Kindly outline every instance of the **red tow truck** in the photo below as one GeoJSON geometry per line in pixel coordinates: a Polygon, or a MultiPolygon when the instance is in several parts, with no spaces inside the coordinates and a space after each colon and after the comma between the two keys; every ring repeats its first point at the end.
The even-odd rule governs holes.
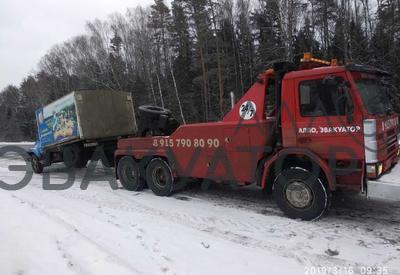
{"type": "Polygon", "coordinates": [[[291,218],[307,220],[317,219],[328,211],[333,191],[345,188],[368,194],[369,182],[376,182],[381,175],[388,173],[397,163],[399,155],[398,128],[398,115],[394,113],[390,100],[390,90],[384,79],[390,77],[386,72],[373,67],[351,64],[338,66],[336,61],[329,62],[313,58],[310,54],[305,54],[298,67],[286,62],[276,63],[273,68],[259,75],[258,80],[219,122],[182,125],[165,134],[159,121],[169,120],[169,112],[152,107],[147,112],[160,115],[142,137],[121,139],[115,154],[116,176],[127,190],[139,191],[147,184],[157,196],[171,195],[181,178],[209,179],[217,182],[234,181],[244,186],[256,183],[259,188],[273,192],[276,202],[285,215],[291,218]]]}

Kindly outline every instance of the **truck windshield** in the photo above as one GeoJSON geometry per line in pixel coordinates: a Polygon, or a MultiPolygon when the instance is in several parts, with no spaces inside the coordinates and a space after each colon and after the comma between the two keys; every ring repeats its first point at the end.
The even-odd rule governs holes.
{"type": "Polygon", "coordinates": [[[388,93],[390,89],[380,81],[376,79],[359,79],[356,81],[356,85],[363,101],[363,103],[370,115],[378,115],[389,114],[393,112],[393,107],[390,101],[388,93]]]}

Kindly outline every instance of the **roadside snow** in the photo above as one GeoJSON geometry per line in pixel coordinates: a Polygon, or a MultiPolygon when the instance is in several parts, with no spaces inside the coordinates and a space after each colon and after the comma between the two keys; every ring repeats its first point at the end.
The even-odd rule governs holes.
{"type": "Polygon", "coordinates": [[[20,145],[32,145],[32,146],[36,143],[32,142],[27,141],[23,142],[0,142],[0,146],[13,145],[19,146],[20,145]]]}
{"type": "MultiPolygon", "coordinates": [[[[336,198],[330,215],[317,222],[303,222],[290,220],[282,216],[270,197],[265,197],[258,191],[244,188],[240,190],[222,186],[203,191],[196,184],[169,198],[156,197],[148,190],[138,193],[120,189],[113,192],[107,181],[114,176],[111,172],[105,173],[100,167],[86,192],[79,188],[87,169],[76,172],[76,184],[66,191],[44,191],[42,187],[42,176],[35,175],[28,186],[18,191],[0,190],[0,274],[97,274],[291,274],[306,274],[312,267],[338,268],[344,272],[344,268],[352,268],[355,274],[360,274],[363,267],[389,268],[389,274],[400,274],[400,203],[392,204],[341,195],[336,198]]],[[[12,164],[24,164],[20,158],[0,158],[0,179],[10,184],[18,182],[23,176],[24,172],[8,172],[8,166],[12,164]]],[[[66,169],[60,165],[47,170],[53,184],[62,184],[67,180],[66,169]]]]}
{"type": "Polygon", "coordinates": [[[396,183],[400,184],[400,164],[398,164],[387,173],[382,176],[378,181],[387,182],[396,183]]]}

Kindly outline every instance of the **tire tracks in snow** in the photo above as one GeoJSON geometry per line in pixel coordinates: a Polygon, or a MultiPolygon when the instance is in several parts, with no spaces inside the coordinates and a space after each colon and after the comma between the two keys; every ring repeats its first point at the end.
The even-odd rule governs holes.
{"type": "MultiPolygon", "coordinates": [[[[255,220],[248,219],[244,221],[237,219],[218,217],[214,215],[201,217],[183,213],[179,213],[161,210],[141,203],[138,196],[142,193],[121,193],[126,191],[111,191],[108,186],[100,186],[93,184],[89,187],[94,189],[101,195],[112,192],[112,196],[106,197],[98,197],[88,196],[79,189],[74,187],[68,190],[56,193],[64,198],[82,201],[114,210],[135,213],[143,213],[155,219],[161,218],[211,235],[243,246],[254,247],[270,251],[287,258],[291,258],[304,265],[313,266],[334,266],[338,265],[358,267],[359,263],[331,257],[311,251],[313,247],[307,247],[305,243],[297,242],[291,246],[280,246],[264,239],[253,237],[254,233],[263,233],[266,237],[285,240],[292,239],[296,241],[296,236],[305,236],[305,239],[325,239],[327,243],[332,242],[339,238],[347,237],[354,240],[354,234],[360,234],[360,246],[382,245],[395,241],[393,234],[390,229],[397,223],[397,219],[382,217],[385,215],[376,216],[378,211],[366,212],[364,205],[359,209],[354,209],[347,206],[341,206],[334,209],[333,214],[316,223],[311,223],[288,220],[279,214],[275,215],[277,211],[275,207],[267,205],[267,213],[271,212],[274,217],[274,222],[279,221],[275,224],[268,223],[268,215],[249,210],[248,204],[252,204],[254,200],[245,199],[245,206],[237,211],[249,212],[250,216],[255,216],[255,220]],[[369,244],[363,241],[364,233],[382,241],[369,244]],[[369,227],[378,227],[380,230],[370,230],[369,227]],[[340,230],[344,228],[348,230],[340,230]]],[[[191,197],[207,203],[213,203],[219,206],[233,209],[236,202],[242,200],[234,198],[229,203],[221,202],[221,198],[217,195],[209,195],[203,196],[201,194],[191,197]]],[[[383,262],[395,261],[396,257],[389,254],[383,262]]],[[[36,183],[34,187],[41,190],[41,185],[36,183]]],[[[383,209],[384,214],[388,209],[383,209]]],[[[256,198],[255,203],[259,204],[256,198]]],[[[113,217],[110,217],[112,223],[113,217]]],[[[182,192],[181,194],[189,195],[182,192]]]]}
{"type": "MultiPolygon", "coordinates": [[[[128,262],[123,259],[99,243],[80,231],[76,226],[70,223],[64,219],[53,214],[40,207],[34,202],[28,199],[20,197],[14,194],[11,197],[20,201],[20,203],[27,203],[31,208],[54,222],[59,225],[71,232],[80,239],[90,244],[96,248],[100,251],[108,255],[108,256],[113,262],[122,266],[128,270],[132,273],[137,274],[143,274],[128,262]]],[[[90,274],[90,272],[85,272],[83,266],[76,264],[71,255],[67,256],[66,252],[62,252],[64,256],[68,259],[70,267],[74,267],[78,272],[78,274],[90,274]]],[[[61,246],[61,242],[56,240],[56,244],[59,249],[59,251],[63,251],[61,246]]]]}
{"type": "Polygon", "coordinates": [[[313,253],[312,251],[306,251],[313,249],[302,243],[296,243],[293,247],[281,246],[271,243],[259,238],[257,239],[247,235],[256,232],[269,234],[268,237],[288,239],[295,237],[300,234],[306,236],[310,239],[315,238],[315,235],[329,235],[333,240],[343,235],[336,229],[329,229],[316,225],[316,223],[308,223],[288,220],[282,217],[282,223],[274,225],[264,223],[260,226],[260,220],[257,220],[257,225],[251,222],[245,222],[212,216],[208,217],[198,217],[186,214],[169,212],[147,206],[135,200],[137,193],[130,193],[135,195],[122,194],[117,191],[112,191],[119,197],[123,199],[116,202],[105,201],[79,194],[66,193],[61,196],[70,199],[82,200],[88,203],[100,204],[104,207],[119,211],[124,211],[134,213],[138,212],[142,214],[146,214],[155,219],[161,218],[180,225],[204,232],[218,238],[244,246],[256,248],[268,251],[280,256],[293,259],[300,264],[304,266],[352,266],[356,271],[360,269],[362,265],[367,263],[360,263],[339,258],[335,258],[322,254],[313,253]],[[237,231],[246,232],[246,235],[231,231],[237,231]],[[282,228],[290,229],[285,232],[282,228]],[[223,230],[224,226],[228,230],[223,230]],[[293,226],[296,230],[292,230],[293,226]]]}

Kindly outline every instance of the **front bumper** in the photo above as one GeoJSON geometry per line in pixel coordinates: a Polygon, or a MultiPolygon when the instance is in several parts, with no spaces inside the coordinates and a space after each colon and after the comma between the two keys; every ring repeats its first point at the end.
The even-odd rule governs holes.
{"type": "Polygon", "coordinates": [[[371,180],[375,180],[377,179],[391,170],[398,162],[400,155],[400,149],[398,149],[397,153],[392,155],[392,156],[381,162],[370,164],[366,164],[366,172],[367,178],[371,180]]]}

